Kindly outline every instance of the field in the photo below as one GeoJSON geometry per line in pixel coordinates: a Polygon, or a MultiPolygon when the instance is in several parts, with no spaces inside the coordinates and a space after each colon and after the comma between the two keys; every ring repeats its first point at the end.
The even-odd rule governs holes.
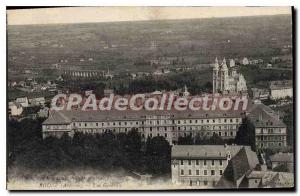
{"type": "MultiPolygon", "coordinates": [[[[249,58],[260,58],[268,60],[273,56],[286,54],[282,50],[283,46],[292,45],[291,17],[286,15],[277,15],[275,16],[265,16],[230,18],[195,19],[191,20],[175,20],[153,21],[127,22],[71,24],[19,26],[8,26],[8,69],[13,70],[36,69],[39,73],[38,77],[47,75],[42,69],[51,68],[58,65],[64,68],[74,68],[110,70],[114,72],[139,71],[147,71],[156,69],[148,64],[150,60],[161,59],[168,61],[173,61],[181,58],[186,66],[212,63],[216,56],[220,58],[241,58],[245,56],[249,58]]],[[[9,74],[9,78],[15,75],[9,74]]]]}

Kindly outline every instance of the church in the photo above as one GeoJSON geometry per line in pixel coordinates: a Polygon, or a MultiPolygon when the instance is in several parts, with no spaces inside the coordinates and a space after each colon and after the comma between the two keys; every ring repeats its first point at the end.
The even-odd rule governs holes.
{"type": "Polygon", "coordinates": [[[237,72],[235,67],[230,68],[230,71],[228,68],[226,63],[226,59],[224,58],[221,64],[219,62],[217,58],[216,57],[214,65],[213,66],[213,93],[220,93],[224,95],[230,95],[228,94],[238,95],[242,95],[247,94],[247,90],[246,81],[243,75],[237,72]]]}

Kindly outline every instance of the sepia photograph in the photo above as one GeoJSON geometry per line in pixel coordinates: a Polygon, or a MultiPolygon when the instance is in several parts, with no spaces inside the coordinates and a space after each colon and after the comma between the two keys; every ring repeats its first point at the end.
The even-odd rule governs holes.
{"type": "Polygon", "coordinates": [[[295,190],[296,167],[295,160],[295,83],[294,8],[290,6],[280,7],[204,7],[198,6],[166,7],[139,6],[81,7],[7,7],[6,12],[7,59],[6,66],[6,114],[6,190],[120,190],[219,191],[225,190],[234,191],[291,191],[295,190]]]}

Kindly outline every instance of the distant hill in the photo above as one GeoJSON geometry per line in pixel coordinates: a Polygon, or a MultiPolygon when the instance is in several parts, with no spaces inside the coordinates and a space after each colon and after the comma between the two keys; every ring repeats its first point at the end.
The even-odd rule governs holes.
{"type": "Polygon", "coordinates": [[[268,58],[268,57],[281,54],[281,50],[284,45],[292,45],[292,25],[291,16],[287,15],[277,15],[273,16],[266,16],[223,18],[149,21],[102,23],[43,25],[8,26],[8,64],[9,68],[13,69],[29,67],[45,68],[57,63],[64,68],[83,67],[87,69],[100,69],[107,70],[108,68],[113,71],[136,70],[149,69],[148,61],[155,59],[166,59],[170,61],[177,58],[184,58],[186,65],[211,63],[216,56],[229,58],[236,57],[240,58],[245,56],[250,57],[268,58]]]}

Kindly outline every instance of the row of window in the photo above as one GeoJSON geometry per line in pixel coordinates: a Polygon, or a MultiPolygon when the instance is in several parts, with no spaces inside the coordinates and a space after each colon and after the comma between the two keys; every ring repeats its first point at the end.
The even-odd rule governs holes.
{"type": "MultiPolygon", "coordinates": [[[[129,121],[131,122],[125,121],[120,121],[118,122],[94,122],[78,123],[74,122],[73,125],[74,126],[84,127],[91,126],[113,126],[120,125],[118,126],[127,125],[137,125],[141,124],[144,125],[144,121],[129,121]]],[[[234,119],[226,119],[226,118],[222,120],[221,119],[215,120],[217,119],[196,120],[177,120],[177,124],[187,124],[187,122],[192,123],[199,123],[197,122],[206,123],[214,123],[218,121],[220,123],[224,122],[225,123],[229,122],[231,123],[235,122],[234,121],[234,119]]],[[[163,122],[157,119],[156,124],[163,124],[161,125],[167,124],[167,121],[165,119],[163,122]]],[[[150,120],[149,122],[150,124],[154,124],[155,121],[150,120]]],[[[235,120],[236,123],[239,123],[239,119],[237,117],[235,120]]],[[[174,120],[173,119],[173,124],[175,124],[174,120]]]]}
{"type": "Polygon", "coordinates": [[[226,118],[222,119],[208,119],[204,120],[206,119],[196,120],[177,120],[177,124],[182,124],[180,123],[184,124],[199,123],[225,123],[229,122],[231,123],[236,122],[234,123],[239,123],[239,118],[234,118],[236,119],[231,118],[229,119],[226,118]]]}
{"type": "MultiPolygon", "coordinates": [[[[186,172],[182,169],[181,168],[181,173],[179,174],[184,175],[200,175],[200,170],[195,170],[195,173],[193,173],[191,169],[189,169],[187,174],[184,173],[186,172]]],[[[219,170],[219,173],[216,174],[216,170],[210,170],[210,175],[212,176],[217,175],[221,175],[222,177],[223,173],[223,170],[219,170]]],[[[203,173],[201,173],[205,176],[208,176],[209,175],[208,170],[203,170],[203,173]]]]}
{"type": "MultiPolygon", "coordinates": [[[[232,137],[235,136],[235,132],[231,131],[230,132],[222,131],[220,132],[207,132],[203,133],[205,132],[200,132],[201,137],[202,136],[206,135],[207,136],[211,136],[215,134],[219,135],[220,136],[230,137],[228,136],[232,137]]],[[[189,135],[192,135],[192,133],[178,133],[178,136],[183,136],[185,137],[189,135]]]]}
{"type": "Polygon", "coordinates": [[[281,142],[266,142],[265,143],[261,143],[258,145],[262,148],[273,147],[282,147],[283,145],[283,143],[281,142]]]}
{"type": "Polygon", "coordinates": [[[285,137],[287,136],[258,136],[257,139],[259,141],[280,141],[285,140],[285,137]]]}
{"type": "MultiPolygon", "coordinates": [[[[207,165],[208,161],[212,167],[213,166],[217,163],[221,166],[223,165],[223,160],[204,160],[206,159],[202,160],[203,161],[203,165],[207,165]]],[[[180,160],[180,165],[184,165],[186,163],[188,165],[198,165],[200,164],[200,160],[190,160],[184,161],[186,160],[180,160]]]]}

